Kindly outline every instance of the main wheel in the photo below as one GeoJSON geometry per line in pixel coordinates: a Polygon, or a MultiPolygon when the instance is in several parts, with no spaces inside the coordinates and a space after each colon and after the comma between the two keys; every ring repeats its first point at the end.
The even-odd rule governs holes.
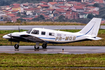
{"type": "Polygon", "coordinates": [[[42,44],[42,48],[45,49],[47,48],[47,43],[43,43],[45,44],[42,44]]]}
{"type": "Polygon", "coordinates": [[[15,44],[14,47],[15,49],[19,49],[19,44],[15,44]]]}
{"type": "Polygon", "coordinates": [[[39,47],[34,46],[34,49],[39,49],[39,47]]]}

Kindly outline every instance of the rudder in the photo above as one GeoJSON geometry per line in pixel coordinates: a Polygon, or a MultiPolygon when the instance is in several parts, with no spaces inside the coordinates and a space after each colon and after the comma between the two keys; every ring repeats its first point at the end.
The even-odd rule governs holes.
{"type": "Polygon", "coordinates": [[[79,33],[86,35],[90,35],[94,37],[96,37],[98,33],[101,22],[101,18],[93,18],[81,31],[79,33]]]}

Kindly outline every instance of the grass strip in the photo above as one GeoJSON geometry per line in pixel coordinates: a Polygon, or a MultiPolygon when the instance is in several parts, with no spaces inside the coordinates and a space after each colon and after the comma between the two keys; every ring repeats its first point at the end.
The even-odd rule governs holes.
{"type": "Polygon", "coordinates": [[[15,23],[9,22],[5,23],[7,22],[3,23],[0,23],[0,25],[86,25],[82,23],[70,22],[21,22],[23,23],[19,22],[21,23],[15,23]]]}
{"type": "Polygon", "coordinates": [[[105,70],[105,69],[99,68],[101,69],[91,68],[67,68],[63,67],[59,68],[51,68],[39,67],[33,68],[35,67],[30,68],[32,67],[3,67],[1,68],[0,69],[1,70],[105,70]]]}
{"type": "Polygon", "coordinates": [[[46,67],[50,68],[53,67],[51,68],[56,68],[56,67],[60,68],[71,67],[105,67],[105,53],[97,54],[20,54],[18,53],[14,54],[0,53],[0,67],[36,67],[43,68],[41,67],[48,68],[46,67]]]}

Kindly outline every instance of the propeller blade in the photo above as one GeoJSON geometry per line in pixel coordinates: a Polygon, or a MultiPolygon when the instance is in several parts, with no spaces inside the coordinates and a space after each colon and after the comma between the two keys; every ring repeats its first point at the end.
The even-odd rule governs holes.
{"type": "Polygon", "coordinates": [[[12,33],[10,33],[11,41],[11,46],[12,44],[12,33]]]}
{"type": "Polygon", "coordinates": [[[20,33],[20,27],[18,25],[18,29],[20,33]]]}
{"type": "Polygon", "coordinates": [[[12,46],[12,42],[11,40],[11,44],[12,46]]]}

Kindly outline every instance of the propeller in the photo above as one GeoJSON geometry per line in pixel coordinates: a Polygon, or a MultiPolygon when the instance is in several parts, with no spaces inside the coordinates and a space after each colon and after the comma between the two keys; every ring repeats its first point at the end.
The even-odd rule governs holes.
{"type": "MultiPolygon", "coordinates": [[[[18,30],[20,33],[20,26],[18,26],[18,30]]],[[[19,24],[22,25],[22,22],[19,24]]]]}

